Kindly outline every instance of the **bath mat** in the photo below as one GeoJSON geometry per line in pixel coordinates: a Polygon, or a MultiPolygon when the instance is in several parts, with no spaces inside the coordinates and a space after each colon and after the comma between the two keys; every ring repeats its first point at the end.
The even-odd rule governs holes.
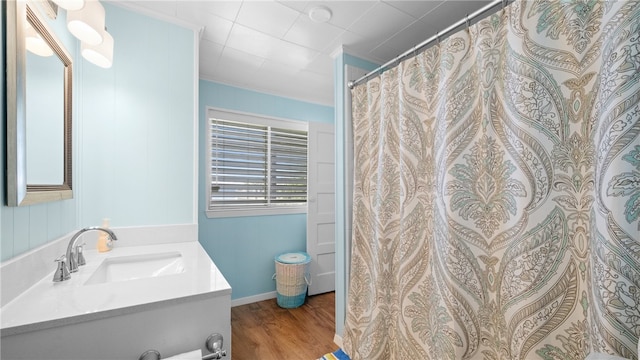
{"type": "Polygon", "coordinates": [[[319,359],[317,360],[350,360],[349,356],[344,353],[340,348],[336,351],[325,355],[319,359]]]}

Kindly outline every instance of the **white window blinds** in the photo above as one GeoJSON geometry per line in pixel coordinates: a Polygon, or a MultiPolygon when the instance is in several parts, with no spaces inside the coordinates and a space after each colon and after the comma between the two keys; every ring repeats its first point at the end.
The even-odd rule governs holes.
{"type": "Polygon", "coordinates": [[[265,207],[286,206],[306,204],[307,196],[307,131],[291,129],[214,118],[210,118],[211,148],[210,166],[211,189],[208,209],[213,210],[231,207],[265,207]]]}

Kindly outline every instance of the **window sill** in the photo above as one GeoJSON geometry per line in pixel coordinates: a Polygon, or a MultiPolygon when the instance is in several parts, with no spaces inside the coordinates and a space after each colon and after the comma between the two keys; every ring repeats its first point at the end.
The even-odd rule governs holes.
{"type": "Polygon", "coordinates": [[[307,207],[305,204],[304,206],[284,207],[260,208],[232,208],[216,210],[206,210],[206,214],[207,218],[241,217],[258,216],[280,215],[295,214],[302,214],[307,213],[307,207]]]}

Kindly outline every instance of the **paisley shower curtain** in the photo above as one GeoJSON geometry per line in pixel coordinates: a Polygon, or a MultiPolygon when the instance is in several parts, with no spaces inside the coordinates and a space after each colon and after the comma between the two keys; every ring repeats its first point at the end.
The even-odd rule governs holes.
{"type": "Polygon", "coordinates": [[[343,336],[344,350],[355,359],[583,359],[593,351],[636,359],[640,324],[640,3],[632,1],[552,0],[518,1],[353,89],[354,169],[353,247],[346,322],[343,336]]]}

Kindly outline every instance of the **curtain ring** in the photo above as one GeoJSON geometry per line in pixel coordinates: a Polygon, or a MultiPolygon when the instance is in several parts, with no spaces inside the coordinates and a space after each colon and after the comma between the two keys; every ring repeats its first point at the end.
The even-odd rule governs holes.
{"type": "Polygon", "coordinates": [[[440,45],[440,41],[439,32],[436,32],[436,36],[435,34],[436,38],[437,44],[440,45]]]}
{"type": "Polygon", "coordinates": [[[502,0],[502,10],[504,10],[508,2],[508,0],[502,0]]]}
{"type": "Polygon", "coordinates": [[[469,16],[470,15],[466,14],[466,21],[467,29],[469,29],[470,25],[470,21],[469,16]]]}

